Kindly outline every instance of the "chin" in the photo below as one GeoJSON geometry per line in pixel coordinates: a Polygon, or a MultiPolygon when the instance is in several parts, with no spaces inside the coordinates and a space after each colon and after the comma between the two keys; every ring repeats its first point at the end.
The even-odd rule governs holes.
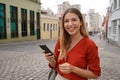
{"type": "Polygon", "coordinates": [[[75,35],[75,33],[69,33],[69,35],[75,35]]]}

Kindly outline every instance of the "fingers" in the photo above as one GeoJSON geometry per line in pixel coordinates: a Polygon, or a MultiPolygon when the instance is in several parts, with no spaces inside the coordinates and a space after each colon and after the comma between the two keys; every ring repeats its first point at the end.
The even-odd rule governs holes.
{"type": "Polygon", "coordinates": [[[46,52],[45,57],[49,62],[55,60],[55,59],[54,55],[49,54],[51,53],[47,53],[46,52]]]}
{"type": "Polygon", "coordinates": [[[59,66],[60,71],[66,74],[73,72],[74,66],[68,63],[64,63],[60,65],[59,66]]]}
{"type": "Polygon", "coordinates": [[[59,68],[62,70],[68,70],[70,65],[65,63],[64,63],[60,65],[59,64],[59,68]]]}
{"type": "Polygon", "coordinates": [[[56,59],[54,55],[52,54],[51,56],[51,53],[45,53],[45,50],[41,51],[43,52],[46,59],[52,67],[55,67],[56,65],[56,59]]]}
{"type": "Polygon", "coordinates": [[[71,72],[71,65],[68,63],[64,63],[60,65],[59,66],[60,71],[66,74],[71,72]]]}
{"type": "Polygon", "coordinates": [[[44,53],[46,57],[51,56],[51,53],[45,53],[45,50],[42,50],[42,53],[44,53]]]}
{"type": "Polygon", "coordinates": [[[45,57],[48,61],[53,61],[55,59],[54,55],[51,55],[51,53],[45,53],[45,50],[42,50],[42,53],[44,53],[45,57]]]}

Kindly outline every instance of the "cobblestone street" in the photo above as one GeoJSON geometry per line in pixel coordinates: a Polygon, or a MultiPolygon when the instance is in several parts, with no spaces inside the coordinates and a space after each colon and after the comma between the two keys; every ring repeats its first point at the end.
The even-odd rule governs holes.
{"type": "MultiPolygon", "coordinates": [[[[41,52],[41,48],[40,50],[39,45],[41,43],[45,44],[47,42],[47,44],[48,44],[50,48],[51,47],[49,44],[54,44],[55,41],[53,39],[52,41],[48,42],[50,41],[41,41],[22,42],[17,43],[1,44],[0,47],[0,80],[47,80],[47,77],[49,70],[47,62],[44,58],[41,52]]],[[[54,45],[52,45],[53,48],[54,45]]]]}
{"type": "Polygon", "coordinates": [[[102,72],[101,75],[100,80],[120,80],[120,75],[119,77],[120,73],[120,67],[119,69],[120,65],[120,60],[119,62],[120,56],[120,48],[115,46],[116,45],[113,45],[107,42],[108,41],[103,39],[101,40],[97,39],[99,38],[94,37],[94,39],[93,39],[97,44],[99,48],[99,52],[101,63],[101,68],[102,72]]]}
{"type": "MultiPolygon", "coordinates": [[[[47,62],[44,57],[45,56],[41,53],[41,49],[39,48],[39,44],[47,44],[50,49],[53,50],[56,40],[39,40],[37,41],[20,42],[5,44],[0,44],[0,80],[47,80],[47,78],[49,70],[47,62]]],[[[100,80],[120,80],[120,68],[119,70],[120,64],[119,60],[120,58],[120,54],[117,53],[120,53],[120,48],[114,46],[110,44],[106,43],[106,41],[102,40],[100,40],[95,36],[91,38],[94,40],[96,40],[96,42],[99,47],[99,51],[101,62],[102,73],[101,74],[100,80]]]]}

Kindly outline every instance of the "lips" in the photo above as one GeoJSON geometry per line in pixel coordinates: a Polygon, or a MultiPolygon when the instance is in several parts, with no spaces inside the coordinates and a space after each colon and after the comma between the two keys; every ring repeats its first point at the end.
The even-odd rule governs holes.
{"type": "Polygon", "coordinates": [[[73,27],[71,27],[66,29],[69,29],[67,30],[71,32],[74,31],[75,28],[73,27]]]}

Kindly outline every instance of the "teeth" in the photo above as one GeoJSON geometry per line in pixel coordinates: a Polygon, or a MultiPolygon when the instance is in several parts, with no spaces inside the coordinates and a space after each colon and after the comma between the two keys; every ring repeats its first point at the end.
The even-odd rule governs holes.
{"type": "Polygon", "coordinates": [[[75,28],[72,28],[74,27],[68,29],[70,29],[70,30],[75,28]]]}
{"type": "Polygon", "coordinates": [[[73,31],[75,29],[72,27],[67,29],[70,31],[73,31]]]}

